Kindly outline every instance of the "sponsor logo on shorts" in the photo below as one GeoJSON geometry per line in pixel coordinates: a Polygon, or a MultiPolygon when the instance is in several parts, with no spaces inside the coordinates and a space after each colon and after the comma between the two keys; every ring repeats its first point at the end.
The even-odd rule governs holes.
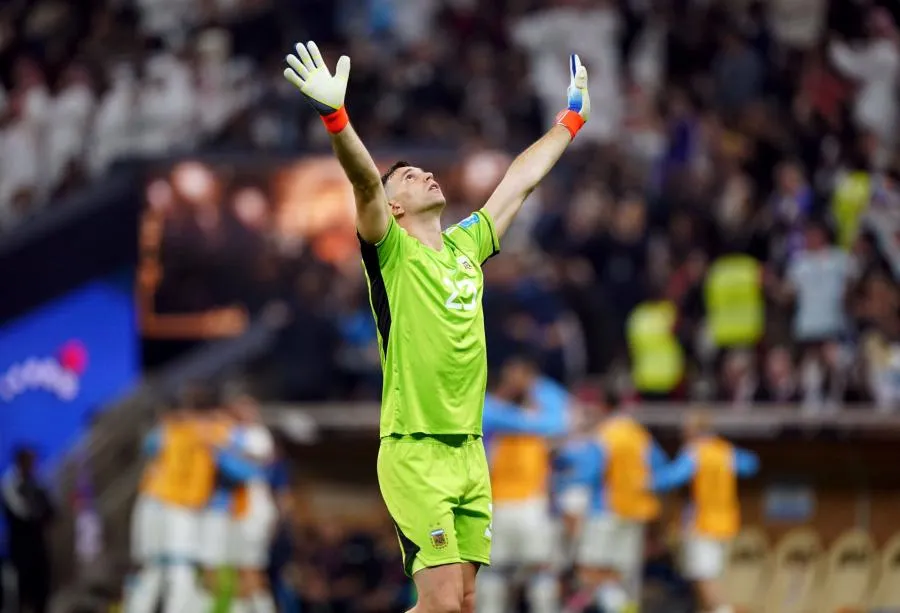
{"type": "Polygon", "coordinates": [[[443,529],[438,529],[431,531],[430,536],[432,544],[435,549],[442,549],[446,547],[448,543],[447,536],[443,529]]]}

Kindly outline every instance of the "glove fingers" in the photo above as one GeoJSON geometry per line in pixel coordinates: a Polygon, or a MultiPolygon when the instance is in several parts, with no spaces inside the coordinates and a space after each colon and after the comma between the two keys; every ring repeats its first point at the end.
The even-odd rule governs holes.
{"type": "Polygon", "coordinates": [[[335,72],[335,76],[343,80],[347,80],[349,77],[351,62],[348,56],[345,55],[340,57],[337,63],[335,72]]]}
{"type": "Polygon", "coordinates": [[[296,87],[302,90],[305,85],[305,83],[301,77],[293,70],[290,68],[286,68],[283,72],[285,78],[296,87]]]}
{"type": "Polygon", "coordinates": [[[297,55],[304,65],[308,71],[312,71],[315,69],[315,65],[311,57],[309,52],[306,47],[303,43],[297,43],[295,47],[296,49],[297,55]]]}
{"type": "Polygon", "coordinates": [[[307,79],[309,72],[300,59],[297,56],[289,55],[285,57],[287,63],[295,74],[301,79],[307,79]]]}
{"type": "Polygon", "coordinates": [[[574,85],[580,89],[586,89],[587,87],[588,76],[586,67],[582,65],[577,69],[574,79],[574,85]]]}
{"type": "Polygon", "coordinates": [[[570,54],[570,78],[574,81],[577,75],[578,71],[582,66],[580,58],[577,54],[570,54]]]}
{"type": "Polygon", "coordinates": [[[328,69],[321,53],[315,42],[309,41],[307,45],[308,49],[313,61],[316,68],[328,69]]]}

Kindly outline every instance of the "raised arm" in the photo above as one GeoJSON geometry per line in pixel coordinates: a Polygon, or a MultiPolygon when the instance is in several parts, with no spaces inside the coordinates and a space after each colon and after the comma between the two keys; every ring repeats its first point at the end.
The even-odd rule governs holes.
{"type": "Polygon", "coordinates": [[[577,133],[587,120],[590,114],[590,101],[588,89],[587,70],[581,63],[579,57],[573,54],[570,58],[570,69],[571,81],[567,92],[568,100],[567,108],[557,116],[557,123],[543,136],[515,159],[484,207],[492,218],[498,235],[502,235],[508,228],[526,198],[556,163],[577,133]]]}
{"type": "Polygon", "coordinates": [[[681,452],[673,462],[654,471],[652,489],[657,492],[663,492],[678,488],[688,483],[693,477],[696,471],[696,463],[693,455],[688,449],[681,452]]]}
{"type": "Polygon", "coordinates": [[[331,136],[332,147],[353,188],[357,212],[357,228],[361,237],[369,243],[377,243],[384,237],[390,220],[386,197],[377,167],[357,134],[350,124],[344,103],[350,68],[350,58],[342,55],[337,62],[334,77],[329,71],[316,44],[311,41],[306,44],[297,43],[295,47],[296,54],[287,55],[286,60],[289,67],[284,70],[284,77],[298,88],[320,115],[331,136]]]}
{"type": "Polygon", "coordinates": [[[514,405],[499,400],[489,394],[485,399],[483,417],[483,427],[487,432],[496,433],[503,433],[530,434],[549,437],[565,435],[567,427],[564,415],[557,414],[552,411],[540,410],[536,412],[525,411],[514,405]]]}

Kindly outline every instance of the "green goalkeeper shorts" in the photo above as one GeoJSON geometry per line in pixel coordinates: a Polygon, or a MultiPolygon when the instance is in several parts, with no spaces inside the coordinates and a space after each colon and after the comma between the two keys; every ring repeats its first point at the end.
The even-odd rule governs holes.
{"type": "Polygon", "coordinates": [[[484,447],[480,437],[469,435],[395,435],[381,438],[377,467],[380,490],[398,533],[406,574],[411,576],[420,569],[462,562],[490,564],[492,503],[489,472],[484,447]]]}

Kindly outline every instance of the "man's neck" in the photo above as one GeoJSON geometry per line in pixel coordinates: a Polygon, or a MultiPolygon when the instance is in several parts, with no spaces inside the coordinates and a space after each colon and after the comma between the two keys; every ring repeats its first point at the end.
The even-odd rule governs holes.
{"type": "Polygon", "coordinates": [[[443,248],[443,241],[441,225],[440,212],[432,214],[423,214],[416,217],[406,216],[401,217],[398,222],[407,232],[411,236],[432,249],[439,251],[443,248]]]}

